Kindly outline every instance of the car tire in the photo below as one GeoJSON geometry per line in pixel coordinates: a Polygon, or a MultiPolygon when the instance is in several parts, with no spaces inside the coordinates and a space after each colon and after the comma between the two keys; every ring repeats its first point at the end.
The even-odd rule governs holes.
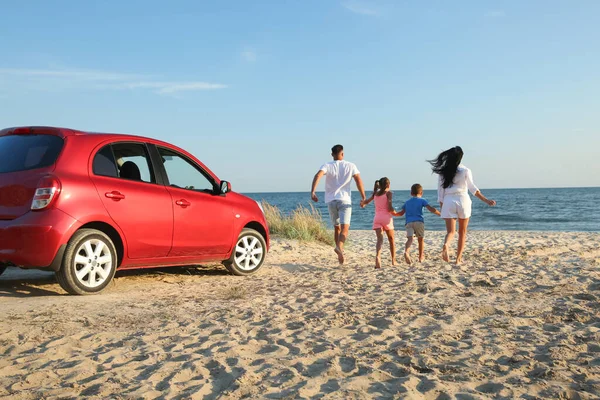
{"type": "Polygon", "coordinates": [[[266,241],[260,233],[250,228],[244,228],[238,237],[230,258],[222,263],[233,275],[243,276],[255,273],[263,264],[265,260],[267,251],[266,241]]]}
{"type": "Polygon", "coordinates": [[[0,265],[0,276],[4,273],[7,268],[7,265],[1,264],[0,265]]]}
{"type": "Polygon", "coordinates": [[[105,289],[112,280],[115,274],[117,266],[117,254],[115,246],[109,237],[101,231],[90,229],[83,229],[76,232],[68,242],[61,267],[56,273],[57,281],[64,290],[70,294],[77,295],[83,295],[96,294],[105,289]]]}

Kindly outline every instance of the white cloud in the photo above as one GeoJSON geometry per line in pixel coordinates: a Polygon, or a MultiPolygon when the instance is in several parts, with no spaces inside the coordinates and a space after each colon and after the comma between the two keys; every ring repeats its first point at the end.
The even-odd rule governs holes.
{"type": "Polygon", "coordinates": [[[37,77],[44,78],[63,78],[75,80],[94,81],[112,81],[132,79],[138,79],[144,76],[140,75],[116,73],[95,70],[75,69],[27,69],[5,68],[0,68],[0,75],[8,75],[33,78],[37,77]]]}
{"type": "Polygon", "coordinates": [[[492,18],[501,18],[506,16],[506,13],[502,10],[491,10],[485,13],[485,17],[492,18]]]}
{"type": "Polygon", "coordinates": [[[204,82],[145,82],[129,82],[114,86],[106,86],[106,88],[125,89],[153,89],[160,94],[168,94],[185,91],[190,91],[211,90],[227,88],[227,85],[204,82]]]}
{"type": "Polygon", "coordinates": [[[364,1],[348,0],[349,1],[341,2],[342,6],[351,12],[362,15],[373,16],[380,16],[380,11],[375,8],[364,1]]]}
{"type": "Polygon", "coordinates": [[[151,90],[158,94],[172,94],[180,92],[215,90],[229,87],[223,84],[198,81],[153,81],[152,76],[137,74],[128,74],[94,70],[72,69],[30,69],[0,68],[0,88],[5,81],[7,85],[20,85],[28,88],[47,91],[60,90],[68,88],[107,90],[151,90]]]}
{"type": "Polygon", "coordinates": [[[210,90],[223,89],[228,87],[227,85],[211,83],[203,82],[185,82],[181,83],[167,83],[162,86],[157,92],[163,94],[180,92],[187,91],[191,91],[210,90]]]}
{"type": "Polygon", "coordinates": [[[256,52],[254,50],[250,49],[244,49],[246,50],[242,51],[241,56],[245,61],[250,62],[254,62],[257,60],[258,56],[256,52]]]}

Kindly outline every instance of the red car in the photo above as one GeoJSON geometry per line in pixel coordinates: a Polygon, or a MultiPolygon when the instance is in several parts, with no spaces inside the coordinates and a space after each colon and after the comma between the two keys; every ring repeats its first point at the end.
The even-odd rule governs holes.
{"type": "Polygon", "coordinates": [[[90,294],[100,292],[109,284],[117,270],[163,266],[190,265],[218,261],[223,263],[232,274],[241,275],[253,274],[262,266],[269,248],[269,231],[262,208],[256,201],[232,191],[229,182],[221,180],[203,164],[189,153],[168,143],[143,137],[117,134],[90,133],[54,127],[20,127],[0,130],[0,274],[9,266],[54,270],[60,286],[70,294],[90,294]]]}

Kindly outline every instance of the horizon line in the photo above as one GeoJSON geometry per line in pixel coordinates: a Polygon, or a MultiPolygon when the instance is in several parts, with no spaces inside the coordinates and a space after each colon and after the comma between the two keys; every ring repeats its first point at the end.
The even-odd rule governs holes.
{"type": "MultiPolygon", "coordinates": [[[[549,187],[525,187],[503,188],[483,188],[480,190],[533,190],[556,189],[596,189],[600,188],[600,184],[599,186],[571,186],[549,187]]],[[[244,194],[253,194],[276,193],[310,193],[310,191],[305,190],[295,191],[254,191],[250,192],[248,191],[238,192],[244,194]]],[[[436,191],[438,188],[429,189],[425,188],[422,190],[436,191]]],[[[410,191],[410,188],[406,189],[394,190],[395,191],[410,191]]],[[[317,193],[323,193],[325,190],[318,190],[317,193]]],[[[358,190],[354,189],[350,192],[358,192],[358,190]]]]}

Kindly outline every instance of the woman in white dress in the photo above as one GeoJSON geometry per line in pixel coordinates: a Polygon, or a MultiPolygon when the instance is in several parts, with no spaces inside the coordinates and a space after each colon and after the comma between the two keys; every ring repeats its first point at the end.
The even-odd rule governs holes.
{"type": "Polygon", "coordinates": [[[470,169],[461,164],[463,153],[461,147],[457,146],[439,154],[436,159],[429,161],[434,172],[439,175],[438,188],[438,199],[441,209],[441,217],[445,220],[447,233],[445,239],[442,252],[442,258],[449,263],[449,245],[455,235],[457,218],[459,223],[459,232],[456,265],[461,265],[465,245],[467,229],[471,214],[472,202],[468,193],[469,191],[475,196],[490,206],[495,206],[496,202],[485,197],[474,183],[470,169]]]}

